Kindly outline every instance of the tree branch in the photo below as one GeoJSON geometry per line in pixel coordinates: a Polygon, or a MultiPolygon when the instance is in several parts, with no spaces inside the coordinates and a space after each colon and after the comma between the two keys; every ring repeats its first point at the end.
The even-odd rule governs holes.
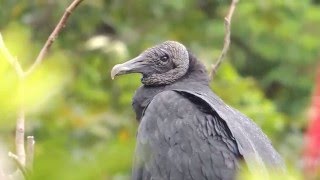
{"type": "Polygon", "coordinates": [[[24,143],[25,124],[25,114],[24,109],[22,106],[21,109],[19,111],[16,127],[16,136],[15,138],[16,152],[18,159],[23,166],[25,166],[26,158],[24,143]]]}
{"type": "Polygon", "coordinates": [[[26,172],[27,168],[31,170],[32,168],[34,152],[34,145],[35,141],[33,136],[29,136],[27,139],[27,158],[26,155],[24,138],[25,132],[25,120],[24,97],[24,82],[25,78],[34,71],[37,66],[41,63],[48,52],[51,46],[55,40],[58,36],[58,35],[66,25],[67,20],[74,10],[83,0],[74,0],[68,7],[65,11],[62,17],[49,37],[40,52],[33,64],[25,72],[22,68],[20,63],[14,58],[5,45],[2,37],[0,33],[0,51],[14,68],[16,72],[20,78],[20,87],[19,91],[20,95],[20,107],[17,120],[16,129],[15,146],[16,144],[16,154],[9,152],[9,156],[13,158],[21,171],[26,178],[26,172]]]}
{"type": "Polygon", "coordinates": [[[0,51],[5,57],[5,59],[7,59],[11,65],[12,65],[19,77],[23,77],[24,73],[22,68],[20,64],[15,57],[12,56],[12,55],[7,48],[4,43],[1,33],[0,34],[0,51]]]}
{"type": "Polygon", "coordinates": [[[212,64],[210,74],[209,73],[210,79],[213,79],[216,74],[217,70],[219,67],[221,63],[224,59],[229,49],[230,45],[230,39],[231,29],[230,31],[231,21],[232,17],[237,4],[240,1],[238,0],[232,0],[232,2],[229,9],[227,16],[225,18],[225,30],[224,45],[220,55],[215,64],[212,64]]]}
{"type": "Polygon", "coordinates": [[[83,0],[74,0],[68,7],[65,11],[62,17],[59,22],[56,26],[52,33],[50,35],[35,61],[25,73],[27,75],[33,72],[36,67],[42,62],[47,53],[48,53],[49,49],[62,30],[66,25],[66,23],[69,17],[74,10],[83,0]]]}
{"type": "Polygon", "coordinates": [[[8,155],[11,159],[12,158],[18,167],[18,168],[22,173],[24,176],[25,178],[27,175],[27,170],[26,170],[24,165],[22,164],[21,163],[18,156],[11,152],[9,152],[8,155]]]}
{"type": "Polygon", "coordinates": [[[28,136],[27,139],[26,158],[27,156],[26,163],[26,168],[30,170],[31,172],[33,168],[34,150],[34,147],[35,143],[34,136],[28,136]]]}

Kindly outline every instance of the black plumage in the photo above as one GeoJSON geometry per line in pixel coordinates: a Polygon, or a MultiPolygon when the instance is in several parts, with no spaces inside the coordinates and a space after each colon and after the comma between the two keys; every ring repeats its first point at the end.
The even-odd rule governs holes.
{"type": "Polygon", "coordinates": [[[172,179],[177,180],[188,179],[192,180],[209,179],[234,179],[236,173],[240,166],[240,160],[244,160],[249,169],[258,169],[265,172],[267,167],[270,168],[284,170],[284,165],[282,159],[272,146],[271,143],[258,126],[247,117],[226,104],[209,89],[209,79],[205,68],[182,44],[172,41],[168,41],[147,50],[134,59],[122,64],[116,65],[111,72],[111,76],[129,73],[140,73],[144,76],[141,81],[144,85],[138,89],[133,99],[133,107],[136,113],[139,124],[133,174],[133,179],[172,179]]]}

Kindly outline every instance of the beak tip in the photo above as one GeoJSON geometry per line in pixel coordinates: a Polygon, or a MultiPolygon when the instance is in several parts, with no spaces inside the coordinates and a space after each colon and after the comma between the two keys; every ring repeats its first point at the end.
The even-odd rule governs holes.
{"type": "Polygon", "coordinates": [[[122,74],[127,70],[129,69],[127,67],[123,67],[123,66],[122,64],[118,64],[114,66],[111,71],[111,79],[114,80],[115,76],[122,74]]]}
{"type": "Polygon", "coordinates": [[[113,81],[117,73],[115,72],[114,67],[111,71],[111,78],[113,81]]]}
{"type": "Polygon", "coordinates": [[[137,67],[139,67],[139,65],[143,59],[143,57],[139,56],[126,62],[122,64],[117,64],[112,68],[111,73],[111,79],[114,80],[115,76],[122,75],[122,74],[126,74],[130,73],[139,72],[138,70],[137,72],[137,67]]]}

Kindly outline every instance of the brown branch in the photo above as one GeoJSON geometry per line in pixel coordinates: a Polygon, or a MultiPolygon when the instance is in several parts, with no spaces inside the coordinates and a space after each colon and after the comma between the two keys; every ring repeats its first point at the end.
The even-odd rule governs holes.
{"type": "Polygon", "coordinates": [[[220,55],[215,64],[212,64],[211,68],[210,75],[209,75],[212,80],[216,74],[217,70],[219,67],[221,63],[224,59],[229,49],[230,45],[230,39],[231,29],[230,31],[231,21],[232,17],[237,4],[239,0],[232,0],[232,2],[229,9],[227,16],[225,18],[225,30],[224,45],[220,55]]]}
{"type": "Polygon", "coordinates": [[[66,23],[69,17],[74,10],[83,0],[74,0],[68,7],[65,11],[62,17],[59,22],[56,26],[52,33],[50,35],[35,61],[25,73],[27,75],[33,72],[36,67],[42,62],[47,53],[48,53],[49,49],[62,30],[66,25],[66,23]]]}
{"type": "Polygon", "coordinates": [[[25,120],[24,97],[24,80],[28,75],[32,73],[37,66],[41,63],[48,52],[51,46],[62,30],[66,25],[67,20],[74,10],[83,0],[74,0],[68,7],[65,11],[62,17],[51,34],[50,35],[33,64],[25,72],[22,68],[20,64],[15,57],[12,56],[12,55],[6,47],[3,41],[1,34],[0,35],[0,51],[14,68],[16,72],[20,78],[20,99],[21,97],[20,107],[17,120],[16,129],[16,136],[15,140],[16,148],[16,155],[10,152],[9,156],[13,158],[26,178],[26,168],[31,170],[33,162],[34,150],[34,145],[35,141],[33,136],[29,136],[27,139],[27,158],[26,155],[24,138],[25,132],[25,120]]]}

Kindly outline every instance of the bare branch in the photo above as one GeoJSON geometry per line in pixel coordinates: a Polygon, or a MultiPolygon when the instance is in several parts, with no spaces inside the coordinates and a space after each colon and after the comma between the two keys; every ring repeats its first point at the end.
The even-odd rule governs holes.
{"type": "Polygon", "coordinates": [[[27,156],[26,163],[26,167],[30,170],[32,171],[33,167],[34,151],[34,147],[35,143],[34,136],[28,136],[27,139],[27,143],[26,156],[27,154],[26,158],[27,156]]]}
{"type": "Polygon", "coordinates": [[[21,164],[21,163],[18,156],[14,154],[11,152],[9,152],[8,155],[11,159],[12,158],[18,167],[18,168],[22,173],[24,176],[25,177],[27,177],[27,172],[23,164],[21,164]]]}
{"type": "Polygon", "coordinates": [[[26,72],[26,76],[27,75],[33,72],[36,67],[41,63],[48,52],[49,49],[55,40],[58,36],[61,31],[66,25],[66,23],[69,17],[74,10],[83,0],[74,0],[65,11],[62,17],[57,25],[47,40],[45,44],[41,50],[38,56],[35,61],[26,72]]]}
{"type": "Polygon", "coordinates": [[[25,124],[25,114],[23,108],[21,108],[19,113],[18,116],[16,127],[16,135],[15,139],[16,147],[16,151],[18,158],[19,162],[24,166],[25,166],[26,158],[24,143],[25,124]]]}
{"type": "Polygon", "coordinates": [[[0,51],[6,58],[15,69],[20,78],[28,75],[33,72],[36,67],[41,63],[48,52],[51,46],[62,30],[66,25],[67,20],[74,10],[83,0],[74,0],[68,7],[65,11],[62,17],[57,25],[53,31],[48,38],[45,44],[41,50],[38,56],[32,65],[25,71],[24,72],[20,64],[15,57],[12,56],[6,47],[3,41],[1,34],[0,35],[0,51]]]}
{"type": "Polygon", "coordinates": [[[18,75],[20,76],[18,77],[23,77],[24,75],[23,69],[22,68],[20,64],[15,57],[13,57],[11,53],[9,51],[5,45],[5,44],[2,37],[1,32],[0,34],[0,51],[5,57],[13,67],[18,75]]]}
{"type": "Polygon", "coordinates": [[[230,39],[231,29],[230,31],[231,21],[232,17],[237,4],[239,0],[232,0],[232,2],[229,9],[227,16],[225,18],[225,30],[224,45],[220,55],[215,64],[212,64],[211,70],[210,73],[210,79],[213,79],[221,63],[224,59],[224,58],[228,51],[230,46],[230,39]]]}
{"type": "MultiPolygon", "coordinates": [[[[32,170],[33,161],[34,155],[34,146],[35,142],[33,136],[27,136],[27,158],[26,156],[24,136],[25,134],[25,120],[24,97],[24,80],[29,74],[33,72],[36,67],[41,63],[48,52],[51,46],[62,30],[66,25],[66,23],[69,17],[74,10],[83,0],[74,0],[68,7],[65,11],[62,17],[51,34],[50,35],[33,64],[25,72],[22,68],[20,64],[15,57],[12,56],[12,55],[6,47],[3,41],[1,34],[0,35],[0,51],[14,68],[19,76],[20,78],[20,98],[20,107],[17,120],[16,127],[16,136],[15,140],[16,150],[16,154],[9,152],[9,156],[14,159],[19,168],[25,177],[27,176],[27,170],[32,170]]],[[[0,172],[0,177],[2,176],[2,172],[0,172]]]]}

